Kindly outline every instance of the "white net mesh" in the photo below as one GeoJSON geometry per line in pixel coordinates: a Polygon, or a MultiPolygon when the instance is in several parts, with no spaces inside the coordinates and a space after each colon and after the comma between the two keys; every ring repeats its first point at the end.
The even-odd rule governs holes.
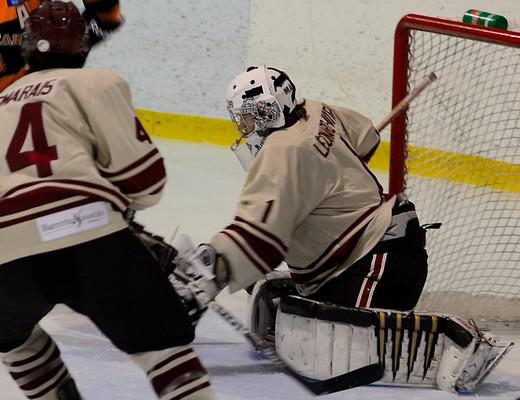
{"type": "Polygon", "coordinates": [[[520,49],[435,33],[412,31],[410,37],[408,84],[410,90],[432,70],[440,78],[418,97],[407,112],[407,194],[416,203],[421,223],[442,222],[442,229],[428,231],[429,275],[425,291],[418,308],[451,313],[479,319],[508,320],[520,321],[520,49]]]}

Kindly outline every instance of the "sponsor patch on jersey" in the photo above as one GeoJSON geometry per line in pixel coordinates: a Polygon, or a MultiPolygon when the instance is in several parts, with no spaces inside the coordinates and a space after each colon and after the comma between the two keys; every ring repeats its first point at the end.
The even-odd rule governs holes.
{"type": "Polygon", "coordinates": [[[13,7],[19,5],[23,3],[28,0],[7,0],[7,4],[9,7],[13,7]]]}
{"type": "Polygon", "coordinates": [[[95,202],[62,211],[41,217],[36,220],[41,239],[45,242],[61,238],[107,225],[109,221],[108,215],[107,206],[104,202],[95,202]]]}

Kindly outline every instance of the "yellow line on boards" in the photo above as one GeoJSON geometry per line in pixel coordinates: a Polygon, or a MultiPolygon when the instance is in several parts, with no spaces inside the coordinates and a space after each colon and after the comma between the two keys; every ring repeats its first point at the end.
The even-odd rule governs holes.
{"type": "Polygon", "coordinates": [[[490,159],[476,156],[418,147],[412,147],[409,149],[408,162],[408,167],[410,174],[418,176],[451,181],[456,183],[482,187],[487,187],[491,189],[509,192],[520,192],[520,165],[490,159]]]}
{"type": "MultiPolygon", "coordinates": [[[[451,181],[457,183],[475,186],[484,186],[492,189],[513,192],[520,192],[520,165],[493,160],[480,157],[418,147],[410,147],[407,164],[410,174],[430,178],[451,181]]],[[[148,133],[153,136],[168,139],[204,143],[227,147],[234,143],[238,135],[231,121],[222,119],[176,114],[164,113],[137,108],[136,113],[148,133]]],[[[390,144],[383,141],[369,163],[372,169],[382,171],[388,171],[390,148],[390,144]]]]}
{"type": "Polygon", "coordinates": [[[142,109],[137,109],[136,113],[144,127],[150,135],[167,139],[206,143],[221,146],[229,146],[234,143],[238,136],[238,134],[231,121],[220,119],[186,115],[164,113],[142,109]]]}

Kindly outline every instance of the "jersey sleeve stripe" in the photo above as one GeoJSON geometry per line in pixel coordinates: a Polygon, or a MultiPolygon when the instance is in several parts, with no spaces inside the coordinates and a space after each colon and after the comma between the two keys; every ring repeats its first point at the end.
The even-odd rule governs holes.
{"type": "Polygon", "coordinates": [[[113,178],[109,178],[108,180],[119,188],[124,194],[132,194],[142,192],[155,185],[166,177],[166,172],[162,158],[161,158],[146,168],[140,171],[136,174],[128,178],[121,180],[117,180],[113,178]]]}
{"type": "Polygon", "coordinates": [[[277,249],[279,253],[286,254],[287,252],[287,247],[280,245],[281,241],[272,239],[277,237],[271,234],[268,237],[265,230],[260,230],[256,229],[255,225],[250,223],[240,222],[235,218],[235,223],[231,226],[236,226],[261,240],[266,242],[277,249]]]}
{"type": "Polygon", "coordinates": [[[239,216],[235,216],[235,221],[245,224],[249,226],[255,230],[261,233],[278,244],[278,246],[283,250],[281,251],[285,253],[288,251],[288,247],[284,244],[282,240],[273,234],[258,226],[250,222],[245,220],[239,216]]]}
{"type": "Polygon", "coordinates": [[[231,241],[235,243],[235,244],[256,268],[263,274],[269,273],[272,269],[262,263],[256,259],[251,252],[246,249],[245,245],[241,243],[239,239],[234,236],[232,231],[224,231],[219,232],[228,237],[231,241]]]}
{"type": "Polygon", "coordinates": [[[119,176],[127,173],[131,171],[140,166],[148,160],[157,155],[159,155],[159,150],[155,148],[136,161],[122,169],[118,171],[111,171],[107,168],[99,168],[102,177],[107,178],[115,178],[119,176]]]}
{"type": "Polygon", "coordinates": [[[258,237],[239,226],[235,224],[231,224],[224,231],[233,231],[243,239],[259,258],[272,269],[280,264],[284,258],[284,253],[280,252],[276,247],[258,237]]]}

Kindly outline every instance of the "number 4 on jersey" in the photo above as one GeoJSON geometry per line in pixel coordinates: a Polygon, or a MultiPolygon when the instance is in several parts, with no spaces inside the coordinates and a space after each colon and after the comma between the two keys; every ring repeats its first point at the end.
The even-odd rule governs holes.
{"type": "Polygon", "coordinates": [[[37,171],[39,177],[47,177],[52,175],[51,161],[58,159],[56,146],[49,146],[47,142],[43,125],[42,110],[42,102],[36,102],[27,104],[23,106],[18,124],[8,149],[5,157],[11,172],[17,171],[32,165],[36,165],[37,171]],[[22,150],[30,129],[34,150],[22,151],[22,150]]]}

